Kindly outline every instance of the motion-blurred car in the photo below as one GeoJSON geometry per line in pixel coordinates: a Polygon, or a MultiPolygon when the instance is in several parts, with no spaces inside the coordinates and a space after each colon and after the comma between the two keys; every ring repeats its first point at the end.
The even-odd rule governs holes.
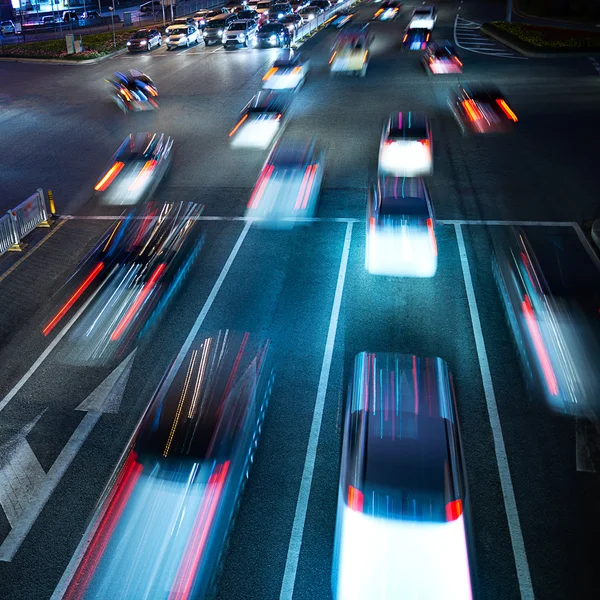
{"type": "Polygon", "coordinates": [[[113,79],[104,80],[111,85],[111,96],[113,100],[124,113],[147,111],[158,109],[158,89],[150,77],[138,70],[132,70],[127,73],[116,72],[113,79]]]}
{"type": "Polygon", "coordinates": [[[239,120],[229,135],[232,147],[239,148],[252,148],[267,149],[272,143],[282,132],[286,122],[286,111],[290,103],[291,95],[287,92],[261,91],[247,104],[241,112],[239,120]]]}
{"type": "Polygon", "coordinates": [[[427,73],[435,75],[442,74],[459,74],[463,72],[463,65],[454,47],[449,42],[431,42],[427,48],[423,56],[423,64],[427,73]]]}
{"type": "Polygon", "coordinates": [[[323,12],[321,8],[317,6],[308,6],[298,11],[298,14],[307,22],[311,21],[316,18],[320,16],[323,12]]]}
{"type": "Polygon", "coordinates": [[[284,16],[280,21],[281,23],[287,29],[290,35],[293,35],[294,32],[304,24],[304,19],[298,13],[295,13],[284,16]]]}
{"type": "Polygon", "coordinates": [[[344,10],[337,13],[326,22],[327,26],[331,27],[340,28],[349,23],[355,17],[355,12],[348,10],[344,10]]]}
{"type": "Polygon", "coordinates": [[[450,375],[447,364],[441,358],[424,358],[404,354],[363,352],[355,357],[353,378],[349,387],[343,434],[332,579],[334,600],[398,598],[472,600],[470,553],[469,548],[471,540],[469,497],[450,375]]]}
{"type": "Polygon", "coordinates": [[[294,90],[300,87],[305,82],[309,69],[310,61],[303,56],[300,52],[292,50],[282,50],[276,61],[263,78],[263,89],[282,90],[294,90]]]}
{"type": "Polygon", "coordinates": [[[431,36],[430,30],[426,29],[407,29],[404,33],[402,44],[403,50],[416,51],[426,50],[431,36]]]}
{"type": "Polygon", "coordinates": [[[202,244],[202,232],[198,218],[202,212],[202,206],[191,203],[159,205],[147,204],[112,226],[94,249],[88,254],[67,285],[67,299],[42,330],[43,335],[48,336],[65,317],[80,309],[83,311],[68,332],[66,344],[60,351],[60,359],[67,364],[96,365],[109,365],[124,358],[158,320],[196,258],[202,244]]]}
{"type": "Polygon", "coordinates": [[[373,38],[367,24],[352,24],[343,28],[337,36],[335,40],[329,62],[330,74],[333,75],[341,73],[358,75],[364,77],[366,74],[369,62],[369,49],[373,38]]]}
{"type": "Polygon", "coordinates": [[[283,140],[277,143],[271,152],[260,174],[247,207],[246,215],[262,220],[264,224],[274,226],[292,226],[298,220],[312,217],[315,212],[325,168],[325,154],[317,149],[315,139],[310,141],[296,140],[283,140]]]}
{"type": "Polygon", "coordinates": [[[78,22],[79,18],[80,18],[77,12],[73,10],[67,10],[63,12],[62,21],[66,23],[69,23],[78,22]]]}
{"type": "Polygon", "coordinates": [[[162,37],[159,31],[154,29],[141,29],[132,35],[132,36],[127,43],[127,48],[129,52],[144,51],[151,51],[153,48],[162,46],[162,37]]]}
{"type": "Polygon", "coordinates": [[[433,171],[432,138],[428,120],[424,114],[412,112],[397,112],[392,114],[384,127],[380,143],[379,160],[379,174],[413,177],[419,175],[430,175],[433,171]]]}
{"type": "Polygon", "coordinates": [[[257,33],[258,29],[256,21],[250,19],[248,20],[235,20],[228,26],[223,35],[222,42],[226,49],[234,48],[240,45],[246,47],[251,46],[255,46],[257,42],[257,33]]]}
{"type": "MultiPolygon", "coordinates": [[[[595,304],[591,321],[584,313],[574,298],[563,295],[562,285],[551,287],[524,230],[515,228],[503,228],[503,232],[497,232],[494,238],[495,254],[493,268],[508,319],[521,359],[526,377],[534,393],[541,393],[549,407],[554,411],[568,415],[580,416],[588,414],[590,409],[597,410],[600,399],[600,372],[597,365],[600,348],[598,342],[598,312],[595,304]]],[[[566,278],[564,274],[557,278],[561,284],[566,278]]]]}
{"type": "Polygon", "coordinates": [[[412,178],[388,176],[379,178],[377,185],[370,194],[367,213],[367,237],[365,263],[366,268],[371,274],[404,277],[433,277],[437,270],[437,245],[435,233],[435,217],[426,186],[421,177],[412,178]]]}
{"type": "Polygon", "coordinates": [[[230,24],[236,20],[236,16],[233,14],[227,13],[229,14],[222,14],[207,20],[203,33],[203,38],[206,45],[207,46],[214,42],[221,43],[224,33],[230,24]]]}
{"type": "Polygon", "coordinates": [[[15,33],[15,26],[12,20],[6,20],[0,22],[0,31],[2,34],[6,34],[15,33]]]}
{"type": "Polygon", "coordinates": [[[167,173],[171,165],[173,150],[173,139],[163,133],[136,133],[128,136],[121,145],[113,156],[108,166],[94,187],[95,192],[102,203],[109,205],[135,205],[143,202],[151,196],[167,173]]]}
{"type": "Polygon", "coordinates": [[[308,6],[309,4],[309,0],[291,0],[290,3],[294,12],[297,13],[302,9],[308,6]]]}
{"type": "Polygon", "coordinates": [[[396,0],[387,0],[382,3],[380,8],[375,12],[374,16],[374,20],[385,21],[391,21],[396,20],[400,13],[401,4],[396,0]]]}
{"type": "Polygon", "coordinates": [[[289,47],[291,40],[291,36],[287,28],[283,24],[276,22],[269,22],[261,26],[256,35],[256,45],[259,47],[275,47],[282,48],[289,47]]]}
{"type": "Polygon", "coordinates": [[[214,597],[219,568],[250,471],[260,436],[273,382],[269,342],[248,334],[238,334],[225,330],[206,338],[196,337],[181,363],[175,363],[152,397],[149,405],[112,477],[108,488],[86,533],[87,542],[67,586],[63,600],[118,599],[186,600],[214,597]]]}
{"type": "Polygon", "coordinates": [[[201,34],[199,29],[194,25],[174,25],[170,27],[170,32],[165,41],[167,46],[167,50],[170,50],[174,48],[188,47],[192,44],[198,44],[201,39],[201,34]]]}
{"type": "Polygon", "coordinates": [[[514,124],[518,122],[518,117],[506,101],[500,91],[494,86],[483,86],[461,85],[456,92],[449,97],[449,105],[463,133],[483,134],[498,133],[504,133],[512,130],[514,124]]]}
{"type": "Polygon", "coordinates": [[[434,28],[437,18],[437,9],[433,6],[422,6],[414,9],[408,26],[409,29],[427,29],[431,30],[434,28]]]}

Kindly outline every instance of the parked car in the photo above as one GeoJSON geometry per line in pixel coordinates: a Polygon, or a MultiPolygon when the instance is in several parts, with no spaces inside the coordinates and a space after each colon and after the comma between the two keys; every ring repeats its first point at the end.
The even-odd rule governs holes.
{"type": "Polygon", "coordinates": [[[63,14],[62,20],[66,23],[71,22],[77,22],[80,18],[76,11],[72,10],[67,10],[63,12],[63,14]]]}
{"type": "Polygon", "coordinates": [[[100,13],[98,11],[94,10],[89,10],[91,11],[87,11],[82,14],[82,18],[88,20],[100,19],[101,17],[100,13]]]}

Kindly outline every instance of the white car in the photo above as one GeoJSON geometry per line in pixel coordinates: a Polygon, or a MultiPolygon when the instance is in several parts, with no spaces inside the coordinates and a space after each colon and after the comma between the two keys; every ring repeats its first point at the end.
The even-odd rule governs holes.
{"type": "Polygon", "coordinates": [[[274,90],[294,90],[298,88],[305,82],[311,61],[305,59],[299,52],[291,50],[283,50],[271,68],[267,72],[263,78],[263,89],[274,90]]]}
{"type": "Polygon", "coordinates": [[[434,227],[435,221],[433,210],[423,178],[387,177],[380,177],[377,185],[372,191],[368,203],[365,266],[370,274],[401,277],[433,277],[437,270],[437,245],[434,227]]]}
{"type": "Polygon", "coordinates": [[[434,28],[437,18],[437,9],[432,6],[421,6],[421,7],[414,9],[408,27],[410,29],[426,29],[431,30],[434,28]]]}
{"type": "Polygon", "coordinates": [[[441,358],[424,358],[407,354],[361,352],[355,359],[344,422],[332,579],[333,600],[472,600],[472,592],[468,529],[470,520],[469,499],[450,375],[447,364],[441,358]]]}
{"type": "Polygon", "coordinates": [[[171,32],[165,41],[168,49],[183,47],[188,47],[193,43],[197,44],[201,41],[201,36],[197,27],[189,25],[175,25],[170,28],[171,32]]]}
{"type": "Polygon", "coordinates": [[[232,148],[244,148],[267,149],[282,132],[286,122],[286,111],[292,96],[287,92],[265,91],[258,92],[244,108],[237,123],[230,133],[231,144],[232,148]]]}
{"type": "Polygon", "coordinates": [[[410,177],[433,174],[432,138],[427,118],[422,113],[408,112],[393,113],[384,127],[380,144],[379,161],[379,173],[410,177]]]}
{"type": "Polygon", "coordinates": [[[15,28],[15,24],[10,20],[6,20],[1,22],[0,23],[0,31],[2,34],[15,33],[16,29],[15,28]]]}
{"type": "Polygon", "coordinates": [[[264,225],[272,227],[292,227],[294,223],[314,216],[325,169],[325,155],[316,149],[316,139],[308,140],[280,141],[271,152],[260,174],[248,204],[246,215],[260,220],[264,225]]]}
{"type": "Polygon", "coordinates": [[[246,20],[235,20],[229,25],[223,34],[222,38],[222,42],[225,48],[234,48],[240,45],[247,47],[256,45],[257,23],[252,19],[248,19],[246,20]]]}

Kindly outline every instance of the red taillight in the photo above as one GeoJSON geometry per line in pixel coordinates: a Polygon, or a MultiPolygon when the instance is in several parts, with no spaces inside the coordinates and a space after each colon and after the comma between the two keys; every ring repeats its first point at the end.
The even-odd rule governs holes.
{"type": "Polygon", "coordinates": [[[98,183],[95,187],[95,191],[104,191],[114,180],[120,172],[125,166],[123,162],[117,160],[110,168],[98,183]]]}
{"type": "Polygon", "coordinates": [[[463,511],[461,499],[453,501],[447,503],[445,508],[446,510],[446,521],[453,521],[462,515],[463,511]]]}
{"type": "Polygon", "coordinates": [[[370,231],[373,232],[374,232],[375,228],[375,219],[374,217],[370,217],[369,222],[370,231]]]}
{"type": "Polygon", "coordinates": [[[437,250],[437,245],[433,224],[432,218],[428,218],[427,221],[427,226],[430,238],[432,249],[435,255],[437,256],[438,251],[437,250]]]}
{"type": "Polygon", "coordinates": [[[428,147],[429,145],[429,140],[427,139],[422,139],[418,141],[425,147],[428,147]]]}
{"type": "Polygon", "coordinates": [[[474,122],[482,118],[482,114],[476,104],[472,99],[469,99],[462,102],[463,106],[470,120],[474,122]]]}
{"type": "Polygon", "coordinates": [[[350,485],[348,489],[348,504],[351,509],[355,511],[362,512],[364,503],[364,496],[362,492],[356,488],[350,485]]]}
{"type": "Polygon", "coordinates": [[[405,34],[403,39],[403,43],[405,43],[406,42],[408,38],[408,34],[405,34]]]}
{"type": "Polygon", "coordinates": [[[509,106],[503,99],[496,99],[496,102],[500,107],[504,113],[508,118],[514,122],[515,122],[519,121],[516,115],[509,106]]]}

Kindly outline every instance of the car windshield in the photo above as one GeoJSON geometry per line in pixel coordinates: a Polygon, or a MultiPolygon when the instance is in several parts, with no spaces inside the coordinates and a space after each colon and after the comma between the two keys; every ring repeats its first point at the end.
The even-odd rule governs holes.
{"type": "Polygon", "coordinates": [[[225,27],[227,24],[225,20],[220,19],[216,19],[211,21],[207,23],[206,28],[209,29],[214,28],[212,29],[217,29],[225,27]]]}
{"type": "Polygon", "coordinates": [[[384,198],[381,204],[379,214],[382,216],[417,216],[428,217],[428,210],[426,200],[418,197],[412,198],[411,197],[399,198],[393,196],[384,198]]]}
{"type": "Polygon", "coordinates": [[[145,31],[138,31],[131,37],[134,39],[143,39],[148,38],[149,34],[149,32],[145,31]]]}
{"type": "Polygon", "coordinates": [[[277,33],[281,31],[281,26],[277,24],[267,24],[269,25],[265,25],[260,29],[261,33],[277,33]]]}
{"type": "Polygon", "coordinates": [[[179,35],[186,34],[187,32],[187,26],[183,26],[179,25],[180,26],[175,26],[171,28],[171,30],[172,34],[179,35]]]}
{"type": "Polygon", "coordinates": [[[241,11],[237,14],[238,18],[243,19],[252,19],[255,17],[255,13],[256,12],[247,10],[248,11],[241,11]]]}
{"type": "Polygon", "coordinates": [[[235,22],[229,26],[229,30],[232,31],[237,31],[244,30],[247,28],[247,24],[243,22],[235,22]]]}

